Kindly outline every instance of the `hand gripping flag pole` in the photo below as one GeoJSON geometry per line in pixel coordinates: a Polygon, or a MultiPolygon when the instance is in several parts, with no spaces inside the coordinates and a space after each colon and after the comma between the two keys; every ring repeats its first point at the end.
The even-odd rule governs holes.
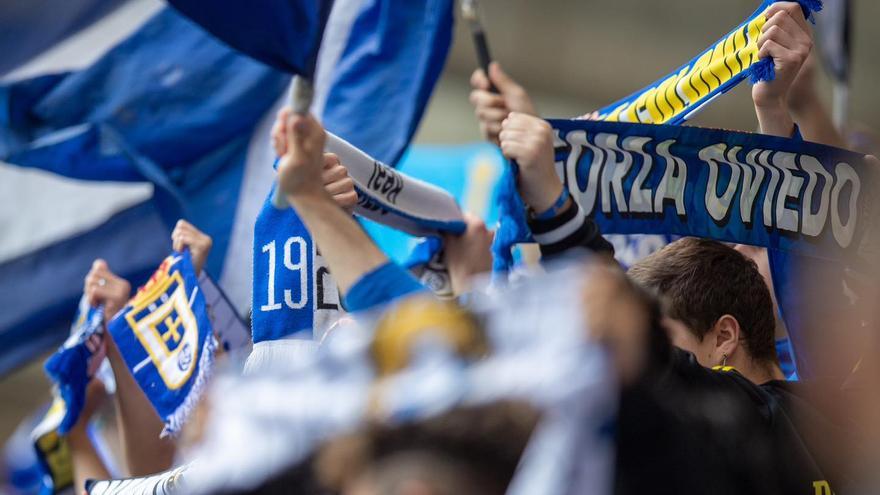
{"type": "MultiPolygon", "coordinates": [[[[477,11],[477,5],[476,0],[462,0],[461,4],[462,18],[466,20],[470,28],[477,55],[479,65],[483,70],[489,80],[489,66],[492,60],[484,30],[477,11]]],[[[490,80],[490,91],[497,94],[498,90],[490,80]]]]}
{"type": "MultiPolygon", "coordinates": [[[[293,79],[290,95],[289,103],[292,110],[299,115],[306,115],[309,111],[313,99],[314,89],[312,82],[304,77],[296,75],[293,79]]],[[[274,207],[280,210],[290,206],[280,187],[280,184],[276,183],[272,198],[272,203],[274,207]]]]}

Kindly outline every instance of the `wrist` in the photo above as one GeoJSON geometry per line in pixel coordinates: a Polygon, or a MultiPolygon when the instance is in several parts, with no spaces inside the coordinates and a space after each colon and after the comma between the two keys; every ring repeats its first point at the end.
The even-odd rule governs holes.
{"type": "Polygon", "coordinates": [[[286,195],[290,204],[295,206],[298,205],[315,205],[329,202],[335,204],[335,203],[331,195],[324,189],[323,185],[314,186],[310,186],[298,188],[295,192],[287,192],[286,195]]]}
{"type": "Polygon", "coordinates": [[[794,115],[805,113],[816,107],[816,105],[821,105],[820,97],[816,91],[812,88],[793,95],[789,95],[787,99],[787,107],[794,115]]]}
{"type": "Polygon", "coordinates": [[[772,112],[784,110],[787,110],[788,106],[787,102],[787,98],[780,96],[764,96],[753,98],[754,105],[757,110],[772,112]]]}
{"type": "Polygon", "coordinates": [[[760,105],[756,104],[755,107],[761,133],[771,135],[782,137],[791,137],[794,130],[794,122],[786,106],[778,104],[770,105],[760,105]]]}
{"type": "Polygon", "coordinates": [[[539,181],[523,176],[520,178],[521,183],[520,190],[523,200],[529,208],[538,213],[542,213],[552,208],[563,192],[564,186],[557,176],[554,175],[539,181]]]}
{"type": "Polygon", "coordinates": [[[76,449],[83,445],[90,443],[90,441],[87,431],[88,419],[80,419],[80,421],[75,425],[71,427],[67,434],[67,439],[68,443],[72,448],[76,449]]]}

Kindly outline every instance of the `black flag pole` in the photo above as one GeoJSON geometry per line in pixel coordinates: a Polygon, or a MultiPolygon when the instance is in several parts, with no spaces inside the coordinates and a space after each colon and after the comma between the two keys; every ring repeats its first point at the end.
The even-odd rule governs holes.
{"type": "MultiPolygon", "coordinates": [[[[480,21],[477,9],[476,0],[461,0],[462,17],[469,25],[477,54],[478,62],[488,80],[489,74],[489,65],[492,61],[484,29],[480,21]]],[[[494,93],[499,92],[490,79],[490,91],[494,93]]]]}

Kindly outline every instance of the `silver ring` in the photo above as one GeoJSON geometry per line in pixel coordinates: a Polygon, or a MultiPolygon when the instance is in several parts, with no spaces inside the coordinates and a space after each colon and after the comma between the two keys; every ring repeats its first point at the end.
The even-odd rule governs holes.
{"type": "Polygon", "coordinates": [[[107,283],[106,279],[104,278],[100,278],[98,281],[98,286],[102,287],[106,285],[107,283]]]}

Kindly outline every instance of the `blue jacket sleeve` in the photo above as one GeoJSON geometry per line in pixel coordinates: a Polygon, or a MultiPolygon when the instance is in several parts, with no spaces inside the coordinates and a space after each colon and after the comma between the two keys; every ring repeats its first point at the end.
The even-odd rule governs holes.
{"type": "Polygon", "coordinates": [[[352,312],[363,311],[387,303],[405,296],[419,292],[429,292],[417,280],[401,267],[390,261],[366,274],[352,286],[348,293],[344,298],[344,305],[347,311],[352,312]]]}

